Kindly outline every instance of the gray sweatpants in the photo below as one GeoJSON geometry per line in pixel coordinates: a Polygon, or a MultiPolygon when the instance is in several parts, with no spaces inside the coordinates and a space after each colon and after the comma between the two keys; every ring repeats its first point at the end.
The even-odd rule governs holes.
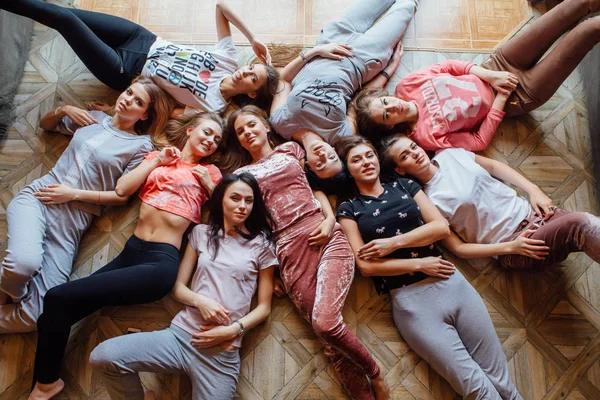
{"type": "Polygon", "coordinates": [[[218,346],[207,349],[197,349],[190,344],[191,334],[172,324],[169,328],[159,331],[130,334],[110,339],[98,345],[90,355],[90,364],[100,375],[112,400],[143,400],[144,392],[138,372],[173,373],[185,373],[190,377],[192,384],[192,399],[197,400],[231,400],[235,392],[240,370],[239,350],[226,350],[218,346]]]}
{"type": "Polygon", "coordinates": [[[394,321],[402,336],[411,348],[452,385],[455,391],[467,399],[522,399],[510,377],[506,358],[486,308],[480,296],[459,271],[455,270],[454,274],[447,280],[431,277],[412,285],[393,290],[392,295],[394,321]]]}
{"type": "Polygon", "coordinates": [[[346,12],[342,18],[326,25],[317,40],[317,45],[335,42],[349,44],[352,48],[352,52],[364,64],[358,67],[362,75],[362,84],[368,82],[386,66],[395,46],[404,34],[415,13],[417,0],[357,0],[346,12]],[[378,22],[377,19],[389,9],[389,11],[378,22]]]}
{"type": "Polygon", "coordinates": [[[41,313],[43,297],[49,289],[68,281],[82,235],[92,222],[92,215],[74,207],[68,203],[46,206],[32,194],[41,187],[57,183],[51,176],[46,175],[21,190],[13,199],[7,208],[8,243],[6,256],[0,268],[0,289],[10,295],[16,303],[0,306],[0,333],[25,332],[35,330],[38,317],[41,313]]]}

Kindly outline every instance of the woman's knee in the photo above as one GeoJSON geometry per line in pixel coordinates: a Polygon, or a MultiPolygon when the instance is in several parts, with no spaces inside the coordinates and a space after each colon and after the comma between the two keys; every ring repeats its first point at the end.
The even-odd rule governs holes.
{"type": "Polygon", "coordinates": [[[336,320],[325,320],[313,317],[312,322],[312,327],[316,335],[327,343],[330,343],[343,336],[347,331],[347,327],[341,316],[336,320]]]}
{"type": "Polygon", "coordinates": [[[109,341],[105,341],[96,346],[90,355],[89,360],[90,364],[94,370],[99,372],[112,371],[118,371],[116,364],[117,355],[114,350],[109,341]]]}

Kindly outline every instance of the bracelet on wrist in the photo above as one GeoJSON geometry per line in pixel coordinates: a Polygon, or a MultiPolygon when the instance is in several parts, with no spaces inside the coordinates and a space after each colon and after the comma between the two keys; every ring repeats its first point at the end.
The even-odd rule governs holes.
{"type": "Polygon", "coordinates": [[[300,52],[299,56],[305,63],[309,60],[306,59],[306,54],[307,50],[302,50],[304,51],[300,52]]]}
{"type": "Polygon", "coordinates": [[[57,118],[59,118],[57,114],[62,108],[62,106],[58,106],[54,111],[54,116],[57,118]]]}
{"type": "Polygon", "coordinates": [[[382,70],[378,73],[381,75],[385,76],[388,81],[391,79],[390,75],[384,70],[382,70]]]}
{"type": "Polygon", "coordinates": [[[237,323],[240,327],[241,328],[240,332],[235,336],[237,337],[242,336],[245,332],[245,328],[243,324],[240,320],[235,320],[237,321],[233,321],[233,323],[237,323]]]}

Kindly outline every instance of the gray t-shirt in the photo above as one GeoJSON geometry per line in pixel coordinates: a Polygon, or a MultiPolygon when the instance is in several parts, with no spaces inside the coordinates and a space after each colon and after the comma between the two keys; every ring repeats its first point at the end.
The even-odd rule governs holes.
{"type": "MultiPolygon", "coordinates": [[[[225,235],[221,240],[219,250],[214,260],[212,250],[208,248],[209,225],[197,225],[188,236],[190,245],[198,254],[197,266],[190,284],[190,289],[221,304],[228,311],[231,321],[239,320],[249,312],[253,295],[256,290],[259,271],[271,267],[277,266],[278,262],[274,250],[274,245],[260,235],[251,240],[238,236],[225,235]]],[[[212,325],[203,319],[198,309],[187,305],[175,317],[171,322],[191,334],[199,332],[199,326],[212,325]]],[[[236,337],[231,343],[235,346],[240,348],[242,337],[236,337]]]]}
{"type": "MultiPolygon", "coordinates": [[[[69,117],[64,117],[57,128],[62,133],[74,136],[72,140],[48,175],[48,179],[72,188],[85,190],[104,191],[113,191],[119,177],[135,168],[143,159],[144,155],[152,151],[154,147],[148,135],[137,135],[122,131],[111,125],[112,117],[100,111],[90,111],[99,123],[79,128],[69,117]]],[[[87,212],[89,207],[84,207],[87,212]]]]}
{"type": "Polygon", "coordinates": [[[475,162],[475,154],[460,148],[452,148],[439,151],[433,159],[438,164],[439,169],[433,177],[424,187],[424,191],[448,221],[452,230],[466,242],[471,243],[491,244],[500,242],[514,233],[521,221],[529,215],[531,207],[528,201],[520,196],[511,188],[493,177],[483,168],[475,162]]]}
{"type": "Polygon", "coordinates": [[[346,121],[347,104],[351,99],[356,90],[360,89],[359,71],[350,58],[339,61],[319,58],[305,65],[294,81],[292,90],[287,99],[286,104],[274,111],[270,116],[270,120],[277,133],[289,140],[295,132],[301,129],[311,129],[329,143],[337,136],[348,136],[353,134],[353,129],[346,121]]]}

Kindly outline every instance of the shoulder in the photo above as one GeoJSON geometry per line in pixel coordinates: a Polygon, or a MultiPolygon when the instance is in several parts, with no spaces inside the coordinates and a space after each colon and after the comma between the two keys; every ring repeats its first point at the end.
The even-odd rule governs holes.
{"type": "Polygon", "coordinates": [[[305,155],[305,152],[303,148],[297,143],[293,141],[290,141],[277,146],[277,150],[281,151],[280,152],[289,154],[293,156],[298,159],[304,159],[305,155]]]}
{"type": "Polygon", "coordinates": [[[342,202],[337,208],[337,216],[340,217],[346,217],[352,219],[354,219],[354,213],[357,208],[358,203],[355,197],[353,199],[342,202]]]}
{"type": "Polygon", "coordinates": [[[232,36],[228,36],[223,38],[213,47],[213,51],[221,54],[226,56],[235,61],[237,61],[237,51],[234,45],[232,36]]]}
{"type": "Polygon", "coordinates": [[[192,230],[188,236],[190,243],[195,250],[199,250],[201,245],[206,242],[208,234],[209,226],[205,224],[197,224],[192,230]]]}

